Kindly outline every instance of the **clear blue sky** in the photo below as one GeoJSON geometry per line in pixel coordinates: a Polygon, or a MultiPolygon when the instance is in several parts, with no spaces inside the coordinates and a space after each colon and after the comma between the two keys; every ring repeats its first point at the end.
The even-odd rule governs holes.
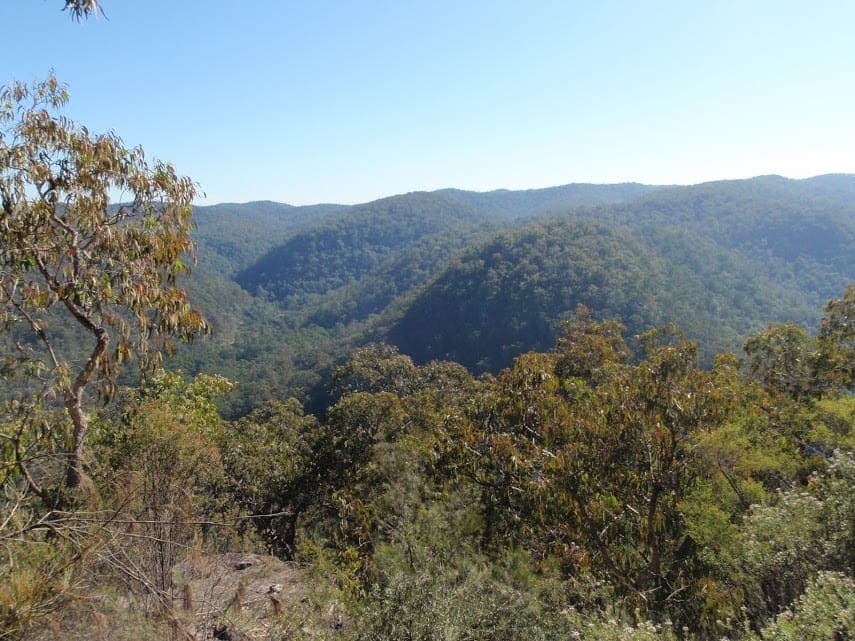
{"type": "Polygon", "coordinates": [[[355,203],[406,191],[452,187],[477,190],[542,187],[573,182],[689,183],[774,173],[796,178],[832,172],[855,173],[855,2],[736,1],[732,2],[447,1],[131,0],[101,0],[108,17],[77,24],[60,10],[64,0],[0,0],[3,35],[0,81],[43,79],[51,68],[71,89],[68,115],[95,131],[114,130],[130,145],[139,145],[199,182],[208,202],[268,199],[295,204],[322,202],[355,203]]]}

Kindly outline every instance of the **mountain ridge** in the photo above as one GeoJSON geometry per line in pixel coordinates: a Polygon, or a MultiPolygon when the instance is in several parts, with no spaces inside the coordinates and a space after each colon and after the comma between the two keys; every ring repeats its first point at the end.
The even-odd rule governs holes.
{"type": "Polygon", "coordinates": [[[376,341],[392,342],[419,361],[454,357],[476,370],[495,372],[521,352],[550,345],[562,319],[580,302],[590,306],[595,316],[618,316],[636,333],[651,324],[676,323],[701,344],[701,355],[739,350],[744,339],[768,322],[791,320],[814,328],[822,304],[839,294],[855,274],[855,175],[831,174],[798,181],[777,176],[662,187],[638,185],[601,186],[573,184],[540,190],[475,192],[449,189],[392,196],[359,205],[293,206],[261,201],[258,213],[250,206],[233,205],[199,211],[197,231],[200,265],[187,285],[215,326],[214,340],[181,349],[176,365],[191,372],[216,371],[246,383],[234,411],[239,415],[267,398],[317,398],[324,375],[359,346],[376,341]],[[496,260],[491,290],[479,291],[477,281],[490,275],[477,261],[496,260]],[[544,227],[563,239],[526,244],[526,236],[543,234],[544,227]],[[439,314],[435,328],[419,327],[420,317],[439,314]],[[496,242],[494,257],[477,254],[496,242]],[[592,282],[567,282],[588,272],[592,282]],[[460,324],[446,322],[465,308],[460,324]],[[631,300],[648,301],[633,313],[631,300]],[[573,229],[585,237],[576,243],[573,229]],[[657,292],[644,291],[645,281],[657,292]]]}

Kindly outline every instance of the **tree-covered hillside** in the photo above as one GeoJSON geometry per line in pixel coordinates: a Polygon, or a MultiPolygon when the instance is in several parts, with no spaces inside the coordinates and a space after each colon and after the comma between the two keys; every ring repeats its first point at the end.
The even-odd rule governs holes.
{"type": "Polygon", "coordinates": [[[631,202],[605,207],[572,209],[561,219],[531,222],[513,232],[505,232],[467,251],[423,291],[384,337],[423,363],[432,358],[451,358],[477,370],[495,371],[521,351],[540,348],[554,340],[559,320],[582,302],[603,317],[621,317],[635,334],[658,322],[674,322],[699,341],[705,363],[718,351],[738,350],[745,335],[762,327],[768,318],[813,324],[819,302],[847,283],[855,272],[855,208],[842,197],[855,187],[855,179],[839,176],[829,180],[791,181],[776,176],[655,191],[631,202]],[[597,228],[571,222],[596,219],[597,228]],[[834,186],[827,197],[821,197],[823,184],[834,186]]]}
{"type": "Polygon", "coordinates": [[[452,231],[460,235],[471,235],[471,229],[485,224],[489,218],[486,214],[450,198],[428,193],[414,193],[388,198],[352,208],[337,216],[292,236],[284,243],[272,249],[252,265],[240,272],[235,280],[248,291],[279,301],[285,307],[293,307],[301,296],[324,293],[357,280],[399,252],[431,235],[452,231]]]}
{"type": "Polygon", "coordinates": [[[244,383],[235,394],[234,412],[245,412],[263,398],[284,394],[316,398],[313,409],[322,406],[325,373],[358,346],[373,340],[390,341],[420,361],[450,356],[477,370],[495,371],[524,350],[544,348],[554,340],[560,321],[582,301],[599,317],[622,317],[634,334],[660,322],[675,322],[697,341],[705,364],[717,352],[738,350],[745,337],[771,321],[792,320],[812,327],[819,307],[855,275],[855,216],[848,195],[855,191],[855,177],[839,175],[796,181],[773,176],[681,187],[571,185],[543,190],[476,193],[456,190],[408,194],[352,207],[326,206],[294,208],[267,203],[200,210],[198,234],[200,264],[189,287],[214,324],[214,339],[179,351],[178,365],[188,371],[219,370],[244,383]]]}
{"type": "Polygon", "coordinates": [[[560,321],[582,303],[602,317],[623,318],[634,336],[660,323],[671,322],[681,325],[702,344],[702,357],[707,364],[717,351],[738,350],[745,335],[764,324],[763,310],[777,318],[803,321],[810,317],[798,296],[761,277],[751,276],[750,267],[740,256],[690,232],[668,229],[636,230],[567,218],[540,222],[515,231],[501,233],[467,251],[455,261],[413,301],[385,338],[422,363],[435,358],[456,360],[477,371],[497,371],[523,350],[542,349],[554,341],[560,321]]]}
{"type": "Polygon", "coordinates": [[[262,206],[254,223],[227,211],[202,223],[199,250],[221,251],[188,290],[183,286],[193,257],[192,181],[106,137],[49,114],[66,100],[54,78],[32,90],[18,83],[0,99],[0,179],[4,244],[0,253],[0,331],[6,332],[0,379],[0,640],[9,641],[92,639],[388,639],[658,641],[849,639],[855,631],[855,402],[855,283],[824,305],[814,334],[793,321],[749,329],[782,318],[850,271],[851,212],[840,199],[767,192],[769,179],[647,194],[634,205],[578,209],[502,227],[493,216],[447,196],[419,193],[345,210],[262,206]],[[683,322],[709,347],[745,337],[743,358],[723,352],[702,360],[697,342],[669,321],[683,322]],[[251,292],[230,277],[241,263],[260,280],[251,292]],[[108,192],[118,187],[133,191],[133,203],[108,208],[108,192]],[[190,376],[160,367],[175,348],[190,376]],[[193,343],[211,327],[192,299],[209,314],[217,334],[210,342],[193,343]],[[391,337],[418,360],[390,345],[368,341],[391,337]],[[253,240],[252,224],[270,233],[253,240]]]}
{"type": "Polygon", "coordinates": [[[204,271],[230,276],[259,259],[266,252],[293,234],[347,208],[341,205],[318,205],[297,207],[268,201],[258,201],[244,204],[223,204],[194,207],[194,218],[196,226],[194,238],[198,246],[200,257],[199,268],[204,271]]]}
{"type": "Polygon", "coordinates": [[[493,225],[485,223],[468,227],[460,225],[422,238],[391,254],[367,272],[340,287],[325,292],[313,301],[307,301],[307,307],[312,310],[306,322],[328,327],[366,320],[373,316],[387,312],[392,304],[426,282],[471,242],[485,234],[493,225]]]}
{"type": "Polygon", "coordinates": [[[855,176],[837,175],[797,181],[774,176],[767,176],[746,180],[716,182],[655,192],[633,202],[600,209],[589,214],[624,225],[658,228],[676,228],[691,232],[741,256],[753,271],[806,296],[805,301],[814,310],[855,273],[855,253],[850,250],[855,244],[855,199],[855,176]]]}
{"type": "MultiPolygon", "coordinates": [[[[0,543],[13,563],[0,566],[0,639],[101,639],[104,628],[141,639],[160,639],[177,630],[186,638],[307,639],[356,641],[412,639],[646,641],[837,641],[855,634],[855,458],[855,408],[853,404],[855,284],[826,306],[815,338],[795,323],[774,325],[747,340],[743,367],[734,355],[720,354],[712,368],[699,368],[696,344],[671,325],[644,332],[635,355],[618,320],[598,321],[582,306],[565,321],[555,345],[519,356],[496,376],[475,377],[457,363],[434,361],[420,366],[391,346],[377,344],[358,349],[327,379],[335,397],[320,417],[308,413],[294,398],[276,398],[233,422],[220,419],[213,401],[232,386],[220,376],[161,374],[98,413],[97,429],[87,443],[91,489],[70,510],[56,513],[43,498],[11,489],[26,486],[13,452],[6,450],[0,543]]],[[[47,443],[26,442],[28,455],[52,459],[47,443]]],[[[36,471],[38,483],[55,482],[51,465],[36,471]]],[[[14,422],[0,434],[14,436],[14,422]]]]}
{"type": "Polygon", "coordinates": [[[528,225],[524,229],[498,234],[479,244],[454,261],[407,309],[398,323],[388,332],[387,340],[420,362],[438,359],[460,362],[474,371],[498,371],[523,351],[545,348],[553,342],[559,321],[571,314],[578,304],[585,304],[604,316],[625,318],[631,327],[639,330],[659,323],[664,310],[661,300],[666,284],[665,273],[657,257],[623,230],[597,223],[574,221],[554,221],[528,225]]]}
{"type": "MultiPolygon", "coordinates": [[[[0,641],[851,641],[855,635],[855,176],[832,175],[797,181],[771,176],[690,186],[572,185],[520,192],[415,192],[354,206],[327,204],[299,207],[264,201],[193,208],[198,183],[111,133],[99,134],[65,116],[68,89],[53,76],[32,85],[13,81],[0,92],[0,641]]],[[[100,0],[63,0],[74,19],[105,15],[100,0]]]]}

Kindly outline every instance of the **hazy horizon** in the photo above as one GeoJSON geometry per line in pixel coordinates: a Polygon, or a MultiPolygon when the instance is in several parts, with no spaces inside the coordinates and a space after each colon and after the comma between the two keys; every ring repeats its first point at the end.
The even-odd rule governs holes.
{"type": "Polygon", "coordinates": [[[513,189],[502,187],[498,187],[490,189],[469,189],[452,186],[439,187],[435,189],[416,189],[380,195],[369,200],[352,202],[322,201],[295,204],[290,202],[261,198],[255,198],[243,201],[199,202],[193,204],[198,206],[233,205],[245,205],[260,202],[267,202],[298,207],[304,206],[329,205],[356,206],[388,198],[414,193],[431,193],[439,191],[452,190],[479,193],[504,192],[511,191],[539,191],[577,185],[605,186],[627,184],[636,184],[648,187],[665,188],[687,187],[726,182],[745,181],[766,177],[776,177],[788,180],[809,180],[826,176],[855,177],[855,174],[844,172],[829,172],[821,174],[796,178],[777,174],[761,174],[740,178],[724,178],[709,180],[693,183],[678,183],[674,182],[655,184],[631,180],[606,183],[584,182],[568,182],[559,184],[533,187],[525,187],[513,189]]]}
{"type": "Polygon", "coordinates": [[[572,183],[688,184],[769,174],[801,178],[834,172],[855,174],[855,103],[850,26],[855,20],[855,5],[834,2],[652,3],[615,2],[593,6],[543,1],[525,5],[508,1],[369,3],[320,2],[306,5],[260,0],[250,3],[151,0],[145,3],[102,0],[107,17],[73,23],[58,0],[7,0],[0,4],[0,20],[7,24],[2,82],[42,80],[52,68],[72,93],[67,115],[96,132],[111,130],[197,181],[206,195],[199,204],[269,200],[294,204],[367,202],[389,194],[454,187],[467,190],[526,189],[572,183]]]}

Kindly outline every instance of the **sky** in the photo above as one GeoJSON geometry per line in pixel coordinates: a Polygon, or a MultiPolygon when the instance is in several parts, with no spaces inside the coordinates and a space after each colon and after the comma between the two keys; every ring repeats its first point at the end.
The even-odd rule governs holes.
{"type": "Polygon", "coordinates": [[[270,200],[298,205],[325,202],[354,204],[394,194],[448,187],[476,190],[537,188],[577,182],[681,184],[773,174],[799,178],[828,173],[855,173],[855,2],[739,0],[734,2],[429,0],[358,1],[221,0],[100,0],[107,17],[77,23],[61,10],[65,0],[0,0],[0,24],[4,24],[0,82],[43,80],[52,70],[72,95],[65,114],[95,132],[114,131],[130,146],[141,145],[149,156],[167,161],[199,183],[204,203],[270,200]]]}

